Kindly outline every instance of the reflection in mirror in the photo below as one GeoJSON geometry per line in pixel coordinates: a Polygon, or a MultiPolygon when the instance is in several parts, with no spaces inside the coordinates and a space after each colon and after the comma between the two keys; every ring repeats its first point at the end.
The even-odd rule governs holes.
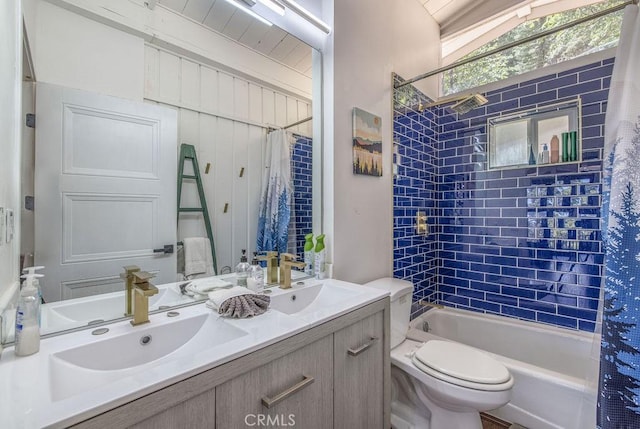
{"type": "MultiPolygon", "coordinates": [[[[134,265],[155,274],[154,285],[170,284],[149,300],[151,311],[191,301],[179,288],[185,284],[185,243],[189,237],[203,237],[215,250],[216,265],[210,271],[229,282],[243,248],[250,254],[258,249],[259,213],[268,171],[267,134],[282,129],[289,146],[290,224],[285,239],[289,253],[303,254],[304,235],[312,230],[312,145],[311,96],[312,48],[281,29],[254,20],[224,1],[207,0],[211,7],[195,8],[197,1],[160,1],[150,13],[156,17],[151,37],[139,38],[134,20],[145,16],[134,14],[120,23],[77,8],[71,10],[45,2],[37,2],[37,18],[25,16],[26,32],[32,47],[33,71],[25,67],[24,113],[36,112],[38,128],[25,128],[23,140],[22,196],[35,198],[35,210],[23,209],[21,229],[22,266],[45,265],[41,282],[44,305],[42,334],[118,318],[125,313],[123,266],[134,265]],[[191,162],[186,162],[179,206],[189,208],[207,207],[211,226],[211,242],[201,211],[177,213],[179,148],[183,143],[194,147],[199,169],[194,171],[191,162]],[[202,193],[198,192],[197,176],[202,180],[202,193]]],[[[11,325],[11,316],[4,314],[5,328],[11,325]]]]}
{"type": "Polygon", "coordinates": [[[573,162],[581,161],[580,114],[581,107],[580,98],[566,102],[553,104],[513,114],[488,119],[489,145],[489,165],[490,169],[501,168],[513,168],[518,167],[573,162]]]}

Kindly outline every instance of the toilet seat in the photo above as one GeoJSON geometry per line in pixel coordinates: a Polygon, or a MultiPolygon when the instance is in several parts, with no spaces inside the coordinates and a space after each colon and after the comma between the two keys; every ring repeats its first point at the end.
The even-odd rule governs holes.
{"type": "Polygon", "coordinates": [[[458,343],[440,340],[431,340],[415,351],[412,357],[412,363],[423,372],[440,380],[463,387],[479,390],[492,391],[500,391],[510,389],[513,384],[513,379],[507,369],[503,364],[486,354],[474,348],[458,343]]]}

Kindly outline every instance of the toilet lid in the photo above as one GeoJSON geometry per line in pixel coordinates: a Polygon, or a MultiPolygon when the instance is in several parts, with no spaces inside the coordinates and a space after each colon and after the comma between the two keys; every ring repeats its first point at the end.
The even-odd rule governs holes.
{"type": "Polygon", "coordinates": [[[511,379],[510,373],[503,364],[483,352],[462,344],[448,341],[436,340],[430,340],[415,352],[414,359],[426,366],[445,375],[461,380],[483,384],[503,384],[511,379]]]}

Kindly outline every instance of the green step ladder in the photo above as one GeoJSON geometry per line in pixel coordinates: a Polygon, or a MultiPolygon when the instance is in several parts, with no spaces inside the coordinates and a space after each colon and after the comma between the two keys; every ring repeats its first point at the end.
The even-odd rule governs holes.
{"type": "Polygon", "coordinates": [[[213,267],[216,274],[218,274],[216,256],[213,235],[204,192],[197,159],[195,147],[192,145],[182,143],[180,149],[177,183],[177,206],[178,222],[180,213],[202,213],[204,222],[212,253],[213,267]],[[181,199],[183,180],[186,179],[196,180],[200,203],[200,207],[181,207],[181,199]],[[194,175],[188,175],[184,174],[184,164],[186,160],[191,160],[193,168],[194,175]]]}

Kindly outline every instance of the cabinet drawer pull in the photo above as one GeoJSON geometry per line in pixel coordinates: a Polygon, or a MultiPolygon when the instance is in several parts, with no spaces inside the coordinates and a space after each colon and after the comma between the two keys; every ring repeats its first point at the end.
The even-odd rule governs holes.
{"type": "Polygon", "coordinates": [[[266,396],[262,398],[262,405],[267,408],[271,408],[280,402],[286,399],[314,382],[314,377],[303,375],[303,380],[293,386],[271,398],[266,396]]]}
{"type": "Polygon", "coordinates": [[[370,341],[359,347],[355,349],[353,349],[349,348],[347,351],[348,355],[353,356],[357,356],[371,347],[378,338],[376,337],[370,337],[370,341]]]}

